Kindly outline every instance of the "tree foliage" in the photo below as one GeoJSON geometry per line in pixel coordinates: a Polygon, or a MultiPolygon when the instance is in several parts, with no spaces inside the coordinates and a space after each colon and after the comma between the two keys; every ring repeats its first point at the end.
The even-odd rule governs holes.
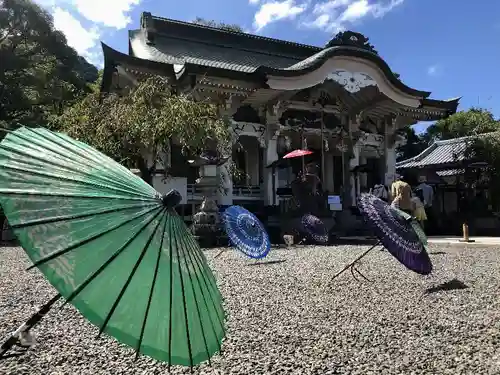
{"type": "Polygon", "coordinates": [[[469,188],[474,189],[479,187],[486,188],[489,192],[491,203],[495,211],[500,211],[500,196],[497,194],[500,189],[500,133],[498,131],[477,136],[469,140],[465,152],[465,156],[467,161],[466,166],[465,183],[469,188]]]}
{"type": "Polygon", "coordinates": [[[419,154],[427,148],[428,144],[422,135],[418,135],[412,127],[406,127],[401,131],[401,135],[405,137],[406,141],[403,145],[399,146],[396,151],[398,161],[407,159],[415,156],[419,154]]]}
{"type": "Polygon", "coordinates": [[[196,24],[212,27],[217,28],[228,31],[239,32],[244,33],[243,28],[236,24],[229,24],[222,22],[218,22],[214,20],[207,20],[200,17],[196,17],[196,19],[192,22],[196,24]]]}
{"type": "Polygon", "coordinates": [[[413,129],[409,127],[403,129],[401,133],[406,139],[406,144],[398,148],[397,152],[398,160],[404,160],[417,155],[421,152],[433,142],[437,140],[443,140],[467,136],[473,136],[500,130],[500,122],[494,118],[493,114],[487,110],[479,108],[472,108],[466,111],[461,111],[454,114],[445,119],[439,120],[427,128],[426,132],[420,135],[415,133],[413,129]]]}
{"type": "Polygon", "coordinates": [[[428,127],[425,136],[428,141],[438,140],[442,140],[454,138],[481,134],[498,130],[500,129],[500,123],[496,120],[491,112],[485,109],[477,108],[472,108],[466,111],[460,111],[444,119],[438,121],[434,124],[428,127]]]}
{"type": "Polygon", "coordinates": [[[2,0],[0,5],[0,123],[8,126],[16,123],[44,125],[51,113],[60,112],[65,104],[72,101],[88,89],[87,84],[94,81],[97,77],[97,69],[68,46],[65,37],[61,32],[54,29],[52,17],[43,9],[30,0],[2,0]]]}
{"type": "Polygon", "coordinates": [[[106,154],[130,167],[139,168],[142,179],[151,184],[153,176],[163,153],[169,151],[170,142],[174,139],[181,145],[184,153],[188,155],[197,154],[210,143],[215,144],[218,151],[226,155],[231,150],[231,135],[228,124],[220,115],[216,105],[203,101],[194,101],[189,95],[179,94],[172,94],[166,80],[159,77],[153,77],[141,82],[126,95],[111,94],[104,97],[97,93],[91,93],[85,99],[64,111],[53,123],[53,127],[95,147],[106,154]]]}

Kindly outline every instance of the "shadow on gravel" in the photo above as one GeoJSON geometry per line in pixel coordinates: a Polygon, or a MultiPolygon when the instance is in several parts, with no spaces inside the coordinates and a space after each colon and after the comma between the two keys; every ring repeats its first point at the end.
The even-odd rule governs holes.
{"type": "Polygon", "coordinates": [[[451,280],[434,287],[427,288],[424,293],[425,294],[430,294],[445,291],[459,290],[468,289],[469,287],[461,281],[457,279],[453,279],[451,280]]]}
{"type": "Polygon", "coordinates": [[[273,261],[264,261],[247,264],[247,266],[253,266],[264,265],[268,265],[284,263],[287,260],[275,260],[273,261]]]}
{"type": "Polygon", "coordinates": [[[0,241],[0,247],[18,247],[20,246],[18,242],[16,241],[0,241]]]}

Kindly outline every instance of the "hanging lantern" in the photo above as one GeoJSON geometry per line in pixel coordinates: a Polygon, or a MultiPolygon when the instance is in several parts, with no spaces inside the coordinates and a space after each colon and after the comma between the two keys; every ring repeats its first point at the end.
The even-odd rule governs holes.
{"type": "Polygon", "coordinates": [[[285,147],[287,151],[291,149],[291,141],[290,137],[286,136],[285,137],[285,147]]]}
{"type": "Polygon", "coordinates": [[[277,150],[278,154],[282,154],[286,153],[287,149],[287,144],[286,137],[282,135],[279,135],[277,138],[277,150]]]}

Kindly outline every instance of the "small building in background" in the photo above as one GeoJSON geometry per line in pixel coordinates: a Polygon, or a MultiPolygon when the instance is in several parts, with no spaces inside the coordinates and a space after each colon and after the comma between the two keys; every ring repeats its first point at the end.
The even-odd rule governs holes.
{"type": "Polygon", "coordinates": [[[491,203],[489,187],[483,177],[482,171],[488,164],[477,160],[470,160],[467,156],[467,150],[473,141],[474,137],[461,137],[452,139],[436,141],[421,153],[416,156],[396,163],[396,170],[414,187],[418,184],[418,180],[423,177],[429,185],[433,186],[435,191],[433,207],[438,218],[429,230],[431,234],[448,235],[461,235],[462,224],[467,221],[472,235],[497,235],[500,228],[500,221],[497,210],[491,203]]]}

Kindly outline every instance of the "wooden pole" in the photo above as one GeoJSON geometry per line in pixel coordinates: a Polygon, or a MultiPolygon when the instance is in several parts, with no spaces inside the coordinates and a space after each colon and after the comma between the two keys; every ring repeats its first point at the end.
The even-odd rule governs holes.
{"type": "MultiPolygon", "coordinates": [[[[305,123],[303,121],[301,128],[300,136],[301,140],[301,148],[304,149],[305,149],[304,138],[304,127],[305,123]]],[[[302,166],[302,180],[305,180],[305,156],[302,156],[301,160],[302,166]]]]}
{"type": "Polygon", "coordinates": [[[322,111],[321,114],[321,180],[323,188],[324,190],[325,172],[325,166],[324,147],[324,111],[322,111]]]}

